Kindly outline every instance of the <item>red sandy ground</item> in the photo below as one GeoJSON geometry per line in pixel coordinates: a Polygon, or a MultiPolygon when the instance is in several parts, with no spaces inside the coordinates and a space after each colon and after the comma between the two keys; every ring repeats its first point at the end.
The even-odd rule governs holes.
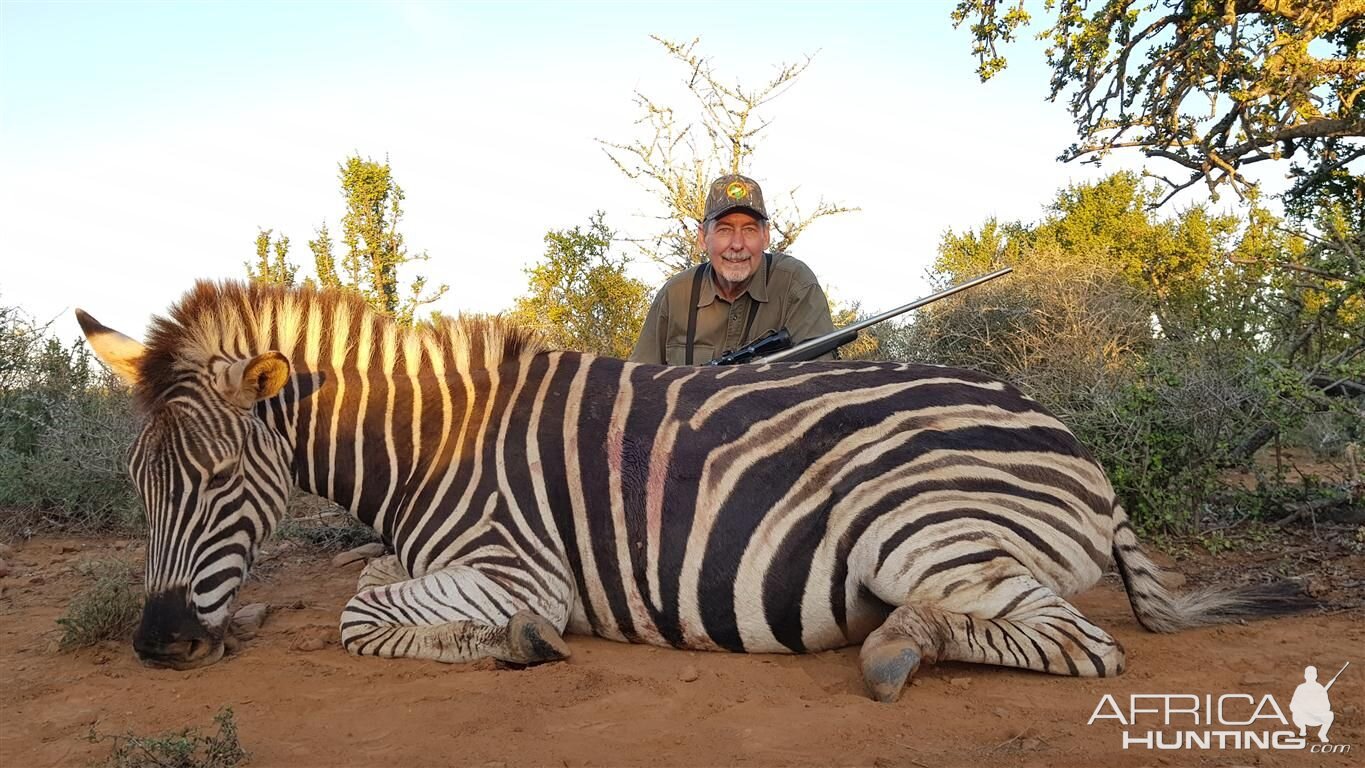
{"type": "MultiPolygon", "coordinates": [[[[898,704],[882,706],[864,696],[854,649],[797,657],[695,653],[572,637],[570,661],[521,670],[354,658],[342,651],[332,633],[360,566],[334,570],[323,553],[291,548],[265,565],[244,591],[243,602],[265,601],[275,607],[260,635],[236,655],[212,667],[187,673],[141,668],[125,643],[57,654],[55,620],[85,580],[69,567],[80,559],[116,556],[140,562],[141,545],[110,540],[36,539],[17,544],[10,561],[17,573],[0,581],[0,762],[4,767],[89,765],[108,756],[109,745],[86,742],[89,731],[151,735],[193,726],[212,733],[212,715],[230,704],[253,766],[472,765],[766,765],[979,766],[1365,765],[1365,624],[1360,606],[1365,560],[1346,528],[1336,554],[1316,557],[1317,588],[1357,606],[1351,610],[1162,636],[1145,632],[1135,622],[1120,588],[1111,580],[1075,601],[1084,612],[1114,634],[1128,649],[1129,673],[1112,681],[1071,679],[979,666],[947,664],[923,670],[898,704]],[[1347,756],[1243,750],[1161,753],[1120,749],[1120,726],[1109,720],[1086,726],[1104,693],[1124,701],[1129,693],[1272,693],[1285,709],[1304,665],[1315,663],[1327,678],[1347,660],[1354,662],[1330,693],[1337,716],[1332,742],[1354,746],[1347,756]],[[327,636],[325,648],[312,652],[290,649],[307,637],[327,636]]],[[[1180,568],[1232,577],[1250,567],[1295,568],[1318,548],[1272,544],[1259,554],[1201,555],[1180,568]]]]}

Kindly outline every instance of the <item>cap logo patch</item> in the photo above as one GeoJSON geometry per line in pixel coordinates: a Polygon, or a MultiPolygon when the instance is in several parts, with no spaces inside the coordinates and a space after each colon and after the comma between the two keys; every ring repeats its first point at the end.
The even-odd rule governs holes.
{"type": "Polygon", "coordinates": [[[728,185],[726,189],[726,195],[733,200],[738,200],[743,199],[748,196],[748,188],[743,182],[735,181],[728,185]]]}

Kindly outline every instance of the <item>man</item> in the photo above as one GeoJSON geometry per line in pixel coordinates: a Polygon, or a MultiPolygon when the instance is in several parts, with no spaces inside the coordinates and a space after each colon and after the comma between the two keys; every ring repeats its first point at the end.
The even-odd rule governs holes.
{"type": "Polygon", "coordinates": [[[786,254],[765,252],[770,241],[769,223],[761,189],[755,181],[740,175],[725,175],[712,182],[697,237],[698,246],[706,252],[708,260],[671,278],[656,295],[630,359],[635,362],[678,365],[701,365],[723,353],[744,346],[770,331],[786,328],[794,344],[835,330],[826,298],[813,272],[802,262],[786,254]]]}

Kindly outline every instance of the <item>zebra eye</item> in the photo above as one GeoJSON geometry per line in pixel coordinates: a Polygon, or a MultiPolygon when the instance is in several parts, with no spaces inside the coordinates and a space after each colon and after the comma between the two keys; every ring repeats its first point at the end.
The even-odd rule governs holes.
{"type": "Polygon", "coordinates": [[[232,478],[233,473],[231,467],[227,467],[217,471],[212,477],[207,485],[207,489],[212,490],[220,488],[226,485],[232,478]]]}

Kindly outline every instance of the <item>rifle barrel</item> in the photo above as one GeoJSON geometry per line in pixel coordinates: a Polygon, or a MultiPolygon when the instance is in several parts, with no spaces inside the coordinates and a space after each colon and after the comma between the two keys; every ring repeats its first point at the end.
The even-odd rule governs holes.
{"type": "Polygon", "coordinates": [[[807,340],[788,348],[766,356],[754,362],[771,363],[802,359],[804,353],[825,343],[830,337],[854,334],[868,327],[1002,276],[1013,271],[1011,267],[1006,267],[919,299],[837,330],[833,333],[807,340]]]}
{"type": "Polygon", "coordinates": [[[1349,660],[1345,664],[1324,688],[1324,690],[1329,690],[1339,677],[1349,665],[1349,660]]]}

